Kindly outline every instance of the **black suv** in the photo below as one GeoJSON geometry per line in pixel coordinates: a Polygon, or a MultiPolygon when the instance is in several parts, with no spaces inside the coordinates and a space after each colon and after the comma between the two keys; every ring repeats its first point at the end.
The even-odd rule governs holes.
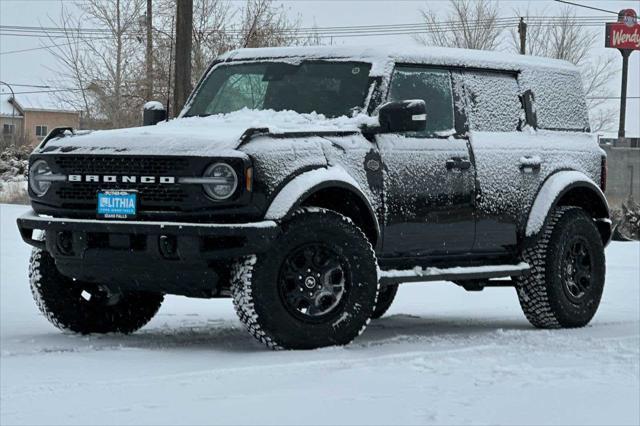
{"type": "Polygon", "coordinates": [[[537,328],[582,327],[595,315],[602,294],[605,275],[604,247],[612,236],[608,206],[603,193],[606,180],[606,158],[590,131],[579,71],[567,62],[486,52],[430,48],[415,49],[302,47],[237,50],[218,57],[205,73],[178,118],[165,122],[163,107],[156,102],[145,107],[146,127],[90,132],[55,128],[30,156],[29,190],[33,210],[17,220],[23,240],[34,246],[30,269],[31,290],[42,312],[56,327],[81,333],[132,332],[146,324],[159,309],[165,293],[207,298],[231,297],[239,317],[253,336],[271,348],[311,348],[348,343],[391,306],[399,282],[448,280],[471,291],[490,286],[515,286],[526,318],[537,328]]]}

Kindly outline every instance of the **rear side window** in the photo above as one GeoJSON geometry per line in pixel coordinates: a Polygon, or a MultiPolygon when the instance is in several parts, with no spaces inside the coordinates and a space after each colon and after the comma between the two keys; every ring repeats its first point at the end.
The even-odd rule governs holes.
{"type": "Polygon", "coordinates": [[[426,137],[435,136],[439,132],[448,132],[454,128],[454,113],[450,72],[446,70],[404,66],[397,66],[393,75],[389,95],[389,101],[398,101],[416,99],[422,99],[426,102],[427,122],[425,131],[419,132],[412,132],[411,137],[426,137]]]}
{"type": "Polygon", "coordinates": [[[517,131],[520,127],[520,121],[523,117],[522,105],[519,96],[519,86],[515,75],[488,71],[466,71],[456,76],[457,86],[462,91],[461,98],[465,100],[464,109],[467,117],[470,130],[480,131],[501,132],[517,131]]]}
{"type": "Polygon", "coordinates": [[[563,72],[551,70],[535,70],[523,70],[520,78],[522,86],[533,90],[538,126],[543,129],[581,131],[589,130],[589,123],[588,110],[579,72],[563,72]]]}

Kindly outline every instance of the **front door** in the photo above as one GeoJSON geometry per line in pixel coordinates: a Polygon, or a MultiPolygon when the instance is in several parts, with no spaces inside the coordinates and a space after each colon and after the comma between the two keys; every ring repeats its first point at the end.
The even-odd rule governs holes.
{"type": "Polygon", "coordinates": [[[384,167],[384,207],[385,213],[383,257],[425,257],[469,253],[473,245],[475,234],[474,205],[474,167],[470,157],[468,140],[457,137],[455,129],[451,77],[449,70],[410,66],[397,66],[392,77],[389,95],[389,101],[423,99],[427,107],[427,127],[424,131],[399,134],[380,134],[376,139],[384,167]]]}

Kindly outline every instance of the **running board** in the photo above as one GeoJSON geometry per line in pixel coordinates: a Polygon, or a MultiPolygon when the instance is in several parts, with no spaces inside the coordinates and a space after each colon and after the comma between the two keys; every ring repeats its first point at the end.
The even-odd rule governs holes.
{"type": "Polygon", "coordinates": [[[439,268],[431,267],[423,268],[419,266],[409,270],[378,270],[380,284],[385,285],[412,282],[440,281],[483,280],[498,278],[518,276],[530,270],[529,264],[523,262],[514,265],[512,264],[482,266],[439,268]]]}

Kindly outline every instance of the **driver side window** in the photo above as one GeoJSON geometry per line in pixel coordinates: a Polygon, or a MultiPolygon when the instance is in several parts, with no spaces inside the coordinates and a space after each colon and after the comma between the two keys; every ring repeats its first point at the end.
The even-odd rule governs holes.
{"type": "Polygon", "coordinates": [[[427,117],[427,123],[425,131],[405,133],[408,136],[422,138],[438,136],[439,134],[452,132],[454,128],[454,112],[451,79],[449,71],[440,69],[426,68],[411,66],[397,66],[393,74],[389,95],[389,101],[397,101],[415,99],[423,99],[426,105],[427,117]]]}

